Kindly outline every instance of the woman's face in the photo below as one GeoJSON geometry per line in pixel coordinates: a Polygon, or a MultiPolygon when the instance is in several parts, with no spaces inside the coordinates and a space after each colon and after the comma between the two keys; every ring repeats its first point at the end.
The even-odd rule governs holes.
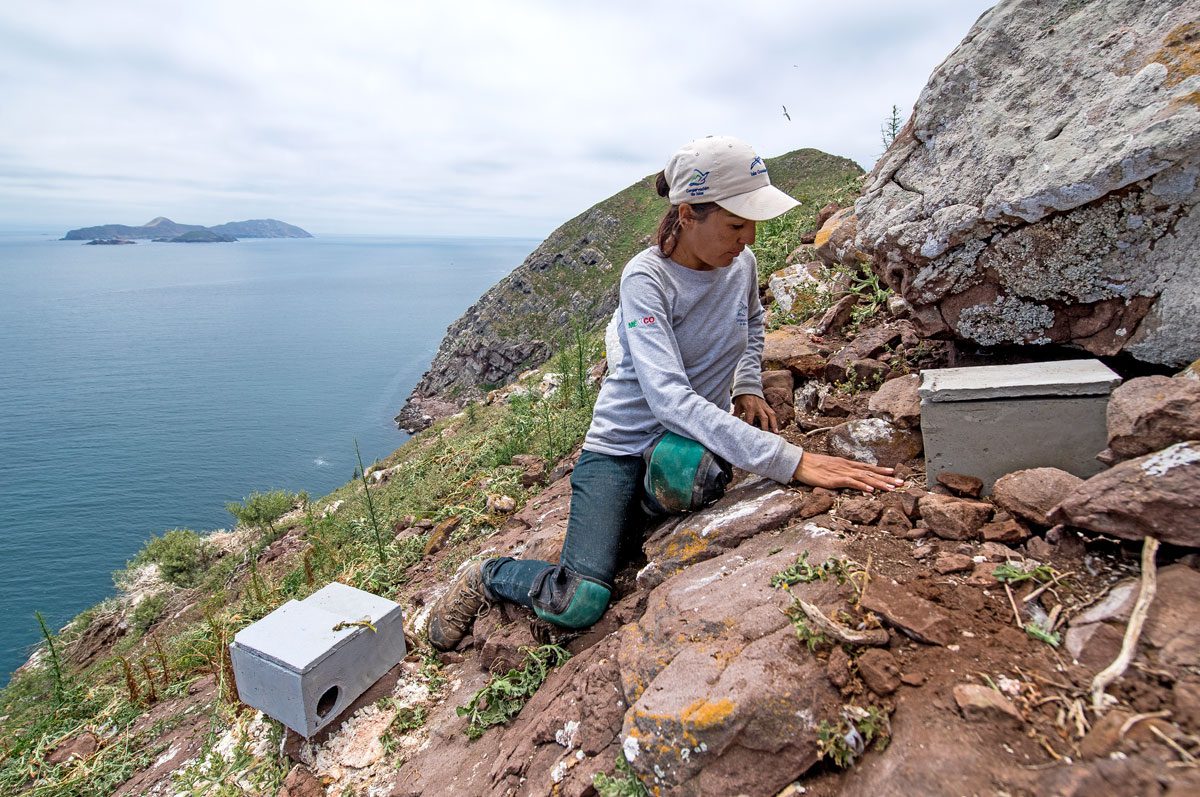
{"type": "Polygon", "coordinates": [[[744,248],[754,243],[757,223],[737,216],[718,206],[701,220],[695,218],[689,205],[681,205],[680,212],[682,231],[672,259],[685,266],[699,270],[710,270],[728,267],[744,248]]]}

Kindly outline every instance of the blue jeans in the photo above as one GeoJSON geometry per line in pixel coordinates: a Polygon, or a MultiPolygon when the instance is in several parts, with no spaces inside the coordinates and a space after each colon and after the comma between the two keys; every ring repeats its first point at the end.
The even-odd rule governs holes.
{"type": "Polygon", "coordinates": [[[644,462],[642,456],[614,456],[583,450],[571,477],[572,494],[566,535],[558,566],[544,561],[503,557],[486,561],[482,570],[484,583],[491,596],[533,608],[531,593],[535,583],[545,571],[558,567],[602,583],[610,588],[624,552],[638,548],[649,518],[642,509],[644,462]]]}

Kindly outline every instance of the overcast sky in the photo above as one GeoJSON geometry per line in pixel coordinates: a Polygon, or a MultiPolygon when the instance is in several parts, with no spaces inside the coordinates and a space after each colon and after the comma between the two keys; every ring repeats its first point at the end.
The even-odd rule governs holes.
{"type": "Polygon", "coordinates": [[[980,0],[874,0],[747,2],[563,2],[458,0],[447,4],[370,1],[70,2],[47,0],[0,5],[0,226],[57,230],[102,223],[141,224],[158,215],[205,225],[249,218],[276,217],[315,232],[544,236],[561,222],[662,166],[676,147],[703,134],[730,134],[746,139],[768,158],[802,146],[851,157],[868,169],[881,152],[879,126],[894,103],[906,117],[933,68],[950,53],[990,3],[980,0]]]}

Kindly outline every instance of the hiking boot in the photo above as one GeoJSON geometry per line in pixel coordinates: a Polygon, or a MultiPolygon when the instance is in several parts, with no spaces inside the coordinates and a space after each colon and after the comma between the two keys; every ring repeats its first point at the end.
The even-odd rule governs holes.
{"type": "Polygon", "coordinates": [[[428,637],[434,648],[444,651],[452,650],[469,632],[476,618],[491,602],[484,585],[482,572],[483,562],[477,562],[470,566],[431,609],[428,627],[428,637]]]}

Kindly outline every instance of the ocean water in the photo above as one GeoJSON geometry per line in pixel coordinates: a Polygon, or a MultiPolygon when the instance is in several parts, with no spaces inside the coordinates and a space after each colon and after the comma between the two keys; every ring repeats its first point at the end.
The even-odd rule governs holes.
{"type": "Polygon", "coordinates": [[[41,611],[53,629],[114,592],[111,575],[131,558],[149,536],[172,528],[217,529],[232,524],[223,506],[256,490],[286,489],[320,496],[353,477],[355,438],[367,463],[400,447],[407,437],[391,420],[429,363],[448,324],[529,253],[538,242],[524,239],[464,239],[349,236],[194,245],[141,242],[132,246],[87,246],[42,235],[0,233],[0,686],[39,638],[34,611],[41,611]]]}

